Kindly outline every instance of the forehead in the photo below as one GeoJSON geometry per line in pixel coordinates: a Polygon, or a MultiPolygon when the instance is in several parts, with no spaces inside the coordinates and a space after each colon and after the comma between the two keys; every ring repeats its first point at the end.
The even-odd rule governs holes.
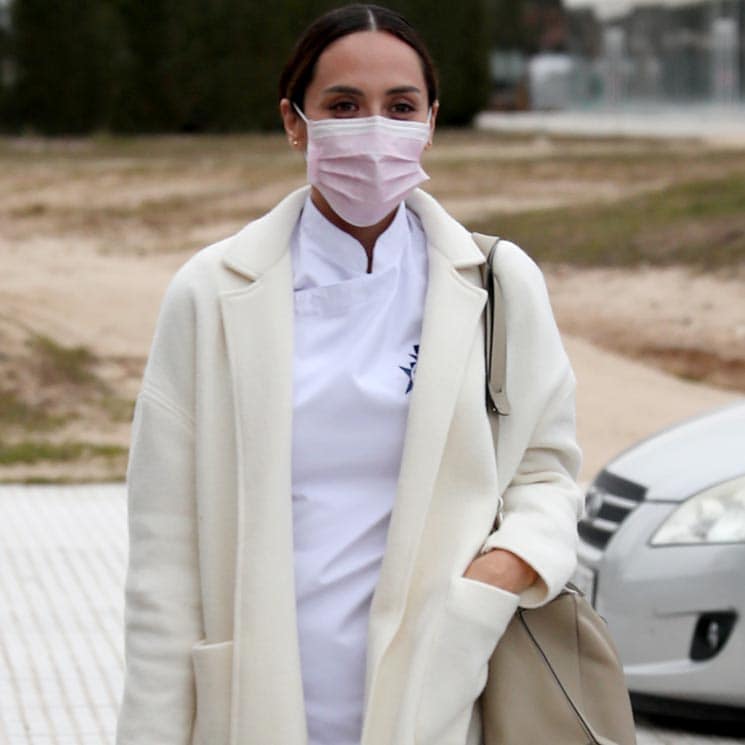
{"type": "Polygon", "coordinates": [[[318,58],[313,79],[309,87],[320,91],[332,85],[346,85],[362,88],[409,86],[414,85],[426,93],[426,85],[419,55],[411,46],[389,33],[381,31],[364,31],[347,35],[331,43],[318,58]]]}

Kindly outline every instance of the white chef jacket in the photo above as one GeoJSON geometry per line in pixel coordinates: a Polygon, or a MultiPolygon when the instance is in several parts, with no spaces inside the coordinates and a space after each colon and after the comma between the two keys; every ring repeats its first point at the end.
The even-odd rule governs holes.
{"type": "Polygon", "coordinates": [[[401,204],[390,226],[378,239],[374,249],[372,272],[367,274],[367,256],[361,244],[327,220],[308,197],[291,242],[294,283],[294,395],[292,454],[292,487],[295,583],[302,677],[310,745],[359,745],[362,721],[369,607],[379,574],[400,466],[410,394],[414,384],[427,279],[426,238],[417,216],[401,204]]]}

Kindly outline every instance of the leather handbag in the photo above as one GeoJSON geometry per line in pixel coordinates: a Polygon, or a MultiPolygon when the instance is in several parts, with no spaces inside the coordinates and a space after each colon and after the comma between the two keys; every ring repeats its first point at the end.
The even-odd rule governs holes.
{"type": "MultiPolygon", "coordinates": [[[[606,623],[577,588],[569,583],[558,596],[543,606],[529,609],[519,608],[500,640],[489,662],[487,683],[480,697],[484,745],[635,745],[636,739],[633,716],[622,667],[606,623]]],[[[510,414],[511,409],[505,388],[506,356],[506,333],[497,259],[498,238],[473,233],[474,240],[487,257],[484,280],[488,294],[485,338],[487,407],[495,441],[498,434],[499,418],[510,414]]],[[[498,530],[501,511],[495,525],[498,530]]]]}

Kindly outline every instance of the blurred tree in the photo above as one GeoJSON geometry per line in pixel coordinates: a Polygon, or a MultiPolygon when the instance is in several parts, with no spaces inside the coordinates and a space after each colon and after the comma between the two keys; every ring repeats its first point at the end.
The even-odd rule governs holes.
{"type": "Polygon", "coordinates": [[[452,3],[447,1],[435,2],[428,0],[402,0],[390,4],[402,12],[421,33],[431,52],[439,71],[441,92],[441,108],[438,122],[446,124],[463,125],[468,124],[476,113],[484,108],[490,89],[488,58],[490,48],[488,6],[487,0],[472,0],[468,2],[452,3]]]}
{"type": "Polygon", "coordinates": [[[107,125],[119,77],[120,26],[112,0],[16,0],[11,6],[11,24],[13,59],[16,79],[13,87],[14,107],[21,123],[45,133],[82,133],[107,125]]]}
{"type": "Polygon", "coordinates": [[[117,0],[126,34],[126,83],[112,124],[119,130],[224,131],[266,128],[278,125],[276,83],[286,52],[291,46],[295,31],[301,26],[305,3],[278,0],[271,9],[262,3],[243,0],[212,0],[208,3],[198,0],[151,0],[147,4],[128,0],[117,0]]]}
{"type": "Polygon", "coordinates": [[[10,24],[7,6],[0,3],[0,130],[9,130],[15,117],[11,109],[12,105],[11,93],[12,59],[11,43],[9,30],[10,24]]]}
{"type": "MultiPolygon", "coordinates": [[[[127,0],[112,0],[115,4],[122,30],[121,57],[121,77],[110,122],[115,129],[138,131],[155,131],[169,128],[176,115],[178,100],[170,51],[173,41],[173,25],[170,16],[175,4],[167,0],[150,0],[146,3],[134,2],[127,0]]],[[[190,6],[189,0],[184,0],[182,13],[187,14],[190,6]]],[[[188,99],[188,93],[182,90],[182,95],[188,99]]],[[[27,2],[30,0],[16,0],[16,2],[27,2]]]]}
{"type": "Polygon", "coordinates": [[[493,48],[507,50],[518,50],[528,55],[543,51],[559,51],[565,49],[567,42],[567,22],[561,0],[486,0],[488,8],[490,42],[493,48]]]}
{"type": "MultiPolygon", "coordinates": [[[[107,0],[14,0],[12,8],[12,39],[19,80],[11,92],[21,122],[46,133],[83,132],[107,126],[119,131],[226,131],[279,127],[276,80],[297,36],[319,13],[342,4],[337,0],[274,0],[271,6],[258,0],[107,0]]],[[[447,0],[390,0],[389,5],[405,14],[428,43],[439,68],[441,81],[441,123],[466,124],[485,102],[488,93],[489,3],[496,0],[475,0],[454,4],[447,0]]]]}
{"type": "Polygon", "coordinates": [[[527,44],[527,36],[523,20],[525,9],[525,0],[486,0],[487,6],[488,30],[491,46],[497,49],[523,49],[527,44]]]}

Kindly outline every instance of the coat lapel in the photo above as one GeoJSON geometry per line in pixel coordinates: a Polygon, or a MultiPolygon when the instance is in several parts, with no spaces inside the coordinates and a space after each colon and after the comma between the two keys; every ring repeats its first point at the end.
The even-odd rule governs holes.
{"type": "Polygon", "coordinates": [[[465,368],[486,301],[486,291],[462,275],[460,270],[484,264],[484,258],[467,231],[455,221],[426,193],[418,191],[406,202],[420,217],[428,240],[429,274],[419,355],[409,412],[398,488],[388,532],[387,544],[378,584],[372,602],[368,651],[367,686],[368,710],[373,709],[374,681],[377,668],[403,616],[418,548],[423,531],[465,368]]]}
{"type": "Polygon", "coordinates": [[[291,481],[293,291],[289,241],[306,194],[296,192],[260,221],[252,223],[234,238],[224,257],[224,263],[250,281],[222,294],[220,300],[233,387],[238,448],[239,481],[234,636],[231,745],[248,742],[282,745],[306,742],[306,734],[294,591],[291,481]]]}

